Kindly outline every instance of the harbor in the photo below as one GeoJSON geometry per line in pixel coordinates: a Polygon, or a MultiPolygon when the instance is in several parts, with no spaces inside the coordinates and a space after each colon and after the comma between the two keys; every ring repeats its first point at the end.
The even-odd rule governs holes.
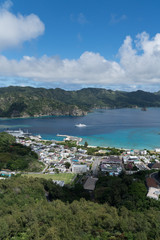
{"type": "Polygon", "coordinates": [[[63,141],[64,137],[70,139],[75,136],[79,139],[74,139],[82,144],[84,144],[86,140],[90,146],[114,147],[118,148],[133,149],[147,149],[151,150],[160,147],[160,134],[159,136],[160,128],[160,123],[158,119],[160,118],[160,108],[148,108],[147,111],[142,111],[139,109],[121,109],[103,110],[103,112],[99,112],[98,110],[88,114],[87,116],[80,117],[65,117],[47,118],[17,119],[1,119],[1,124],[0,131],[3,131],[7,129],[12,130],[19,129],[23,129],[23,132],[27,133],[27,131],[33,135],[41,135],[42,139],[46,140],[50,140],[63,141]],[[86,127],[75,127],[75,125],[81,123],[85,123],[86,127]]]}

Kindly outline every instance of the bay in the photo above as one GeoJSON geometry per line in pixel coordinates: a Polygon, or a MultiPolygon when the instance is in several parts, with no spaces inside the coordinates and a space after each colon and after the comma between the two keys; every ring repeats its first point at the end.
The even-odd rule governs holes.
{"type": "Polygon", "coordinates": [[[50,117],[34,118],[0,119],[0,131],[6,130],[7,128],[12,129],[16,129],[20,128],[25,131],[27,130],[35,135],[40,134],[43,139],[49,139],[62,140],[62,137],[57,137],[57,134],[64,134],[74,136],[78,136],[83,138],[83,144],[86,140],[90,145],[99,146],[108,146],[121,148],[148,149],[152,149],[160,147],[160,108],[148,108],[147,111],[141,111],[141,109],[118,109],[100,110],[96,110],[86,116],[78,117],[58,117],[54,116],[50,117]],[[76,127],[75,125],[80,123],[86,124],[86,127],[80,128],[76,127]]]}

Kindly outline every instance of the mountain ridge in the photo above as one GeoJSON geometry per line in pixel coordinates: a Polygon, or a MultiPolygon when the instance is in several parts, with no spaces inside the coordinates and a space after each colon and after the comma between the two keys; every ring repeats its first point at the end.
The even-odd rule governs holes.
{"type": "Polygon", "coordinates": [[[119,91],[118,90],[114,91],[110,89],[98,88],[84,88],[80,90],[69,91],[59,88],[52,89],[40,88],[26,87],[12,86],[0,88],[0,117],[7,117],[11,118],[16,117],[35,117],[55,115],[58,116],[80,116],[85,115],[89,112],[96,108],[133,108],[138,107],[142,108],[147,107],[160,107],[160,91],[155,93],[147,92],[140,90],[135,91],[131,92],[119,91]]]}

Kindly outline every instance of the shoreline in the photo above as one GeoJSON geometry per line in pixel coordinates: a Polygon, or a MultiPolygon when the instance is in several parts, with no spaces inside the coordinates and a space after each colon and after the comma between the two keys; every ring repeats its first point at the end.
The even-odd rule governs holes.
{"type": "MultiPolygon", "coordinates": [[[[86,116],[89,114],[99,110],[110,110],[127,109],[139,110],[144,111],[140,109],[142,109],[142,107],[134,106],[136,107],[105,107],[99,108],[99,107],[88,110],[86,114],[82,115],[61,115],[63,114],[59,115],[48,115],[34,116],[30,116],[14,117],[0,117],[0,120],[6,120],[23,119],[32,119],[43,118],[47,118],[52,117],[50,118],[56,117],[54,118],[59,117],[78,117],[76,118],[86,116]]],[[[144,107],[147,109],[160,108],[160,107],[156,106],[154,107],[144,107]]]]}
{"type": "MultiPolygon", "coordinates": [[[[76,145],[83,146],[84,146],[84,143],[81,143],[87,141],[88,143],[87,139],[85,139],[81,136],[72,136],[67,134],[67,135],[62,134],[58,134],[54,137],[62,138],[63,136],[63,140],[59,140],[53,137],[50,138],[41,136],[41,140],[44,141],[52,141],[60,143],[65,141],[65,140],[67,136],[68,140],[72,141],[72,139],[74,139],[73,142],[76,138],[76,141],[79,141],[80,142],[76,145]]],[[[113,146],[109,145],[105,146],[99,145],[94,145],[88,144],[88,147],[91,148],[103,148],[107,149],[110,148],[114,148],[120,150],[131,151],[129,150],[140,151],[147,150],[151,151],[155,151],[155,149],[159,149],[160,147],[148,148],[144,147],[140,148],[136,147],[137,148],[131,147],[116,147],[115,145],[113,146]]],[[[33,135],[32,133],[31,136],[36,137],[37,135],[38,134],[33,135]]],[[[17,130],[12,130],[15,131],[17,130]]]]}
{"type": "MultiPolygon", "coordinates": [[[[122,147],[108,146],[92,145],[88,145],[89,148],[99,148],[97,147],[102,148],[108,149],[109,148],[114,148],[120,150],[131,151],[129,150],[138,151],[142,151],[146,150],[151,151],[156,151],[154,150],[159,148],[158,147],[156,148],[134,148],[122,147]]],[[[51,141],[60,142],[58,143],[64,142],[64,138],[61,142],[61,140],[57,140],[52,138],[53,139],[43,139],[42,137],[42,140],[47,141],[51,141]]],[[[71,136],[67,135],[68,137],[81,138],[82,138],[82,142],[84,140],[82,137],[76,136],[71,136]]],[[[80,143],[81,144],[77,144],[80,146],[84,146],[84,144],[80,143]]]]}
{"type": "Polygon", "coordinates": [[[108,131],[110,125],[114,130],[114,124],[109,120],[109,126],[107,126],[107,118],[113,116],[115,120],[120,114],[122,123],[125,116],[130,116],[134,115],[135,117],[141,113],[143,117],[142,119],[154,114],[160,115],[159,108],[152,107],[146,112],[142,112],[138,109],[122,108],[121,110],[113,109],[94,109],[94,112],[88,113],[88,116],[81,117],[77,116],[76,117],[70,116],[55,116],[57,115],[47,116],[49,115],[34,117],[12,118],[0,118],[1,122],[1,132],[7,129],[11,129],[15,130],[19,128],[23,129],[25,131],[27,128],[32,134],[36,135],[40,134],[44,140],[63,140],[55,135],[58,133],[63,133],[72,136],[76,136],[83,139],[82,146],[86,140],[90,146],[95,147],[108,148],[106,147],[121,149],[132,149],[145,150],[143,149],[153,150],[160,147],[160,125],[158,119],[154,123],[152,119],[146,124],[152,124],[147,127],[141,121],[136,125],[130,125],[133,121],[129,125],[126,119],[124,122],[126,124],[122,124],[116,125],[115,131],[108,131]],[[95,119],[90,125],[90,121],[93,118],[98,119],[102,116],[105,117],[103,121],[104,126],[106,129],[103,134],[103,129],[100,125],[95,123],[95,119]],[[80,122],[84,122],[89,127],[85,129],[87,130],[82,129],[74,128],[75,124],[80,122]],[[45,125],[45,123],[49,123],[50,132],[48,131],[42,130],[45,125]],[[63,131],[61,128],[60,124],[58,124],[59,120],[63,125],[63,131]],[[100,127],[100,131],[95,130],[97,126],[100,127]],[[99,113],[99,111],[103,111],[105,113],[99,113]],[[38,127],[34,125],[38,123],[38,127]],[[57,130],[55,126],[58,126],[57,130]],[[27,126],[26,124],[30,124],[27,126]]]}
{"type": "Polygon", "coordinates": [[[0,117],[0,120],[3,120],[1,121],[5,120],[9,120],[24,119],[38,119],[43,118],[41,119],[46,118],[51,118],[49,117],[54,118],[63,117],[61,118],[66,117],[78,117],[76,118],[86,116],[84,115],[79,116],[65,115],[42,115],[44,116],[40,116],[28,117],[0,117]]]}

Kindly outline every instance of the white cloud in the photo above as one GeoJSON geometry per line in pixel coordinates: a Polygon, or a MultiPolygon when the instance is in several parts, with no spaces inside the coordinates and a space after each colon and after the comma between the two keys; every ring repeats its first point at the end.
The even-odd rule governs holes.
{"type": "Polygon", "coordinates": [[[160,83],[160,64],[159,66],[160,60],[160,34],[158,33],[156,34],[154,38],[150,39],[148,34],[145,32],[142,33],[137,35],[135,42],[134,40],[135,47],[133,47],[133,42],[131,38],[132,37],[127,36],[123,44],[120,49],[119,53],[120,59],[120,63],[125,72],[126,78],[130,80],[130,82],[141,83],[160,83]]]}
{"type": "Polygon", "coordinates": [[[124,14],[120,16],[118,16],[115,14],[111,14],[111,18],[109,23],[111,24],[115,24],[125,20],[127,19],[127,16],[124,14]]]}
{"type": "Polygon", "coordinates": [[[83,24],[87,23],[88,22],[84,14],[83,13],[79,13],[77,20],[78,20],[78,23],[83,24]]]}
{"type": "Polygon", "coordinates": [[[33,14],[26,16],[20,15],[22,14],[15,15],[9,11],[10,7],[12,6],[12,2],[8,0],[0,7],[0,51],[1,51],[10,47],[16,47],[26,41],[37,38],[40,35],[44,33],[44,29],[45,29],[44,25],[39,18],[39,17],[33,14]]]}
{"type": "Polygon", "coordinates": [[[83,39],[80,33],[78,33],[77,36],[78,41],[81,42],[82,42],[83,39]]]}
{"type": "Polygon", "coordinates": [[[70,20],[73,22],[77,22],[82,25],[86,24],[87,22],[88,24],[88,21],[84,14],[83,13],[79,13],[78,15],[71,14],[70,16],[70,20]]]}
{"type": "Polygon", "coordinates": [[[57,82],[72,84],[102,84],[111,82],[118,83],[120,78],[122,80],[124,76],[124,72],[121,68],[119,64],[115,62],[108,61],[103,57],[99,55],[101,54],[90,52],[84,52],[79,59],[75,60],[64,59],[62,60],[56,57],[50,57],[44,56],[38,59],[38,58],[26,56],[19,61],[15,60],[9,60],[4,56],[0,55],[0,74],[3,76],[21,77],[30,78],[36,81],[57,82]]]}
{"type": "Polygon", "coordinates": [[[7,0],[1,5],[1,9],[9,10],[12,6],[13,4],[11,0],[7,0]]]}
{"type": "Polygon", "coordinates": [[[54,84],[67,86],[67,84],[74,86],[78,85],[85,86],[130,86],[130,88],[135,89],[137,85],[141,88],[148,89],[148,86],[160,86],[160,35],[158,32],[151,40],[147,33],[144,32],[137,35],[135,40],[133,41],[131,37],[127,36],[118,53],[120,61],[110,61],[106,59],[98,53],[90,52],[85,52],[77,59],[61,59],[57,57],[49,57],[44,55],[40,58],[25,56],[19,61],[15,60],[10,60],[0,54],[0,75],[9,77],[29,79],[35,81],[35,85],[45,83],[49,85],[54,84]]]}

